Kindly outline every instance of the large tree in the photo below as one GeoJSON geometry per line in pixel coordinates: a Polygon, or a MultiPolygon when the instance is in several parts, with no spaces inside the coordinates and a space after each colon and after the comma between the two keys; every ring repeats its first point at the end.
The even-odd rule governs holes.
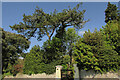
{"type": "Polygon", "coordinates": [[[51,61],[52,59],[56,59],[57,61],[57,59],[66,55],[69,55],[70,57],[70,65],[72,62],[72,53],[73,43],[75,43],[79,37],[74,28],[68,28],[68,30],[63,30],[65,31],[61,32],[61,27],[57,32],[55,36],[56,37],[53,37],[51,41],[49,40],[48,40],[45,42],[44,43],[43,48],[45,52],[45,53],[48,57],[48,60],[51,61]]]}
{"type": "Polygon", "coordinates": [[[103,35],[105,36],[107,43],[111,45],[114,50],[120,55],[120,35],[119,37],[120,33],[119,28],[119,23],[117,21],[113,20],[113,21],[108,22],[106,26],[103,27],[103,35]]]}
{"type": "Polygon", "coordinates": [[[88,33],[86,30],[85,34],[84,34],[82,39],[81,39],[77,42],[75,48],[74,46],[74,51],[75,59],[78,63],[80,69],[90,70],[91,69],[97,71],[104,72],[112,70],[118,71],[116,70],[119,69],[119,65],[118,67],[120,60],[119,61],[120,57],[116,51],[112,48],[111,44],[108,43],[108,41],[106,41],[106,36],[108,35],[103,35],[102,32],[103,32],[102,30],[100,31],[95,30],[92,34],[88,29],[88,33]]]}
{"type": "Polygon", "coordinates": [[[30,74],[35,73],[36,74],[37,73],[41,73],[43,70],[42,69],[45,64],[44,62],[45,62],[44,56],[45,56],[42,51],[41,52],[40,46],[37,46],[35,45],[26,56],[25,58],[24,65],[24,73],[30,74]]]}
{"type": "Polygon", "coordinates": [[[116,5],[114,4],[110,4],[112,3],[108,2],[107,9],[105,11],[105,21],[106,23],[112,20],[119,20],[120,17],[118,12],[119,12],[116,5]]]}
{"type": "Polygon", "coordinates": [[[29,45],[30,43],[27,38],[26,38],[22,35],[9,32],[5,31],[1,28],[0,27],[0,31],[2,34],[2,44],[1,42],[2,46],[2,69],[4,73],[5,71],[8,67],[8,63],[9,64],[13,65],[20,56],[21,54],[22,53],[29,48],[29,45]]]}
{"type": "Polygon", "coordinates": [[[51,74],[55,72],[55,66],[58,65],[64,65],[68,64],[69,60],[69,57],[67,56],[63,56],[59,50],[59,49],[60,48],[56,47],[60,45],[60,43],[56,41],[59,41],[57,38],[55,42],[55,38],[54,40],[53,38],[54,42],[47,43],[47,41],[44,45],[43,50],[39,48],[41,47],[39,46],[37,46],[35,45],[26,56],[25,58],[24,69],[24,73],[29,74],[33,74],[42,73],[51,74]],[[49,45],[49,46],[47,45],[48,43],[49,45]]]}
{"type": "Polygon", "coordinates": [[[51,39],[51,38],[55,32],[55,31],[59,29],[60,26],[62,31],[67,27],[72,26],[73,26],[77,29],[79,29],[83,27],[83,24],[87,22],[88,21],[84,21],[84,16],[85,10],[81,11],[79,9],[80,4],[77,5],[77,6],[71,9],[71,8],[62,10],[62,12],[57,12],[55,9],[54,12],[51,14],[45,13],[42,9],[36,8],[34,13],[32,14],[34,15],[25,15],[24,13],[23,18],[23,22],[21,22],[18,24],[16,24],[12,26],[10,26],[12,29],[17,31],[18,33],[22,33],[29,38],[33,37],[37,37],[38,38],[36,39],[41,40],[44,35],[47,35],[50,41],[51,39]],[[37,33],[37,36],[36,35],[37,33]]]}
{"type": "Polygon", "coordinates": [[[72,53],[73,53],[72,49],[74,45],[74,43],[81,37],[79,36],[78,35],[74,28],[68,28],[68,30],[66,32],[66,38],[65,36],[66,40],[66,45],[65,43],[66,47],[66,50],[68,51],[66,51],[70,57],[70,65],[71,67],[72,59],[72,53]]]}
{"type": "Polygon", "coordinates": [[[120,54],[120,49],[119,51],[120,45],[120,10],[118,10],[117,6],[115,4],[111,4],[109,1],[108,4],[106,11],[105,9],[105,14],[106,18],[105,16],[105,21],[107,24],[104,28],[103,26],[103,31],[104,31],[103,35],[106,35],[106,39],[107,41],[114,49],[116,51],[120,54]]]}

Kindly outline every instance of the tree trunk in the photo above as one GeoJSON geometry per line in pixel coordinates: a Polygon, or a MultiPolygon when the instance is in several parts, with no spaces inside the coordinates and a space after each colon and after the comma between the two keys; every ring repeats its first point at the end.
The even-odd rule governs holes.
{"type": "Polygon", "coordinates": [[[70,66],[71,68],[72,60],[72,49],[71,49],[69,54],[70,58],[70,66]]]}

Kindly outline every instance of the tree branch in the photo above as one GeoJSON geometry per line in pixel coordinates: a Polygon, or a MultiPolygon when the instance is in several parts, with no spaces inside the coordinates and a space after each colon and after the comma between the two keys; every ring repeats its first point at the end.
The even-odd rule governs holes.
{"type": "Polygon", "coordinates": [[[53,34],[55,30],[55,26],[50,36],[50,39],[53,34]]]}

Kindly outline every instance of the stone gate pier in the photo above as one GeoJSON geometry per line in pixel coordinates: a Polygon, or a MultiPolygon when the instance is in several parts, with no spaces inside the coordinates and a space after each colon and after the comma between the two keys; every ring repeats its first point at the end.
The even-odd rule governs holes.
{"type": "Polygon", "coordinates": [[[61,65],[57,65],[56,68],[56,78],[57,80],[61,80],[61,72],[62,66],[61,65]]]}

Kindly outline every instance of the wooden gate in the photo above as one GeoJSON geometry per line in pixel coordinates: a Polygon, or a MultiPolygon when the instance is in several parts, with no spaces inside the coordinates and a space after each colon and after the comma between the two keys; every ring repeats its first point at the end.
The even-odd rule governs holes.
{"type": "Polygon", "coordinates": [[[62,69],[61,72],[61,80],[74,80],[73,77],[73,71],[71,70],[66,69],[62,69]]]}

